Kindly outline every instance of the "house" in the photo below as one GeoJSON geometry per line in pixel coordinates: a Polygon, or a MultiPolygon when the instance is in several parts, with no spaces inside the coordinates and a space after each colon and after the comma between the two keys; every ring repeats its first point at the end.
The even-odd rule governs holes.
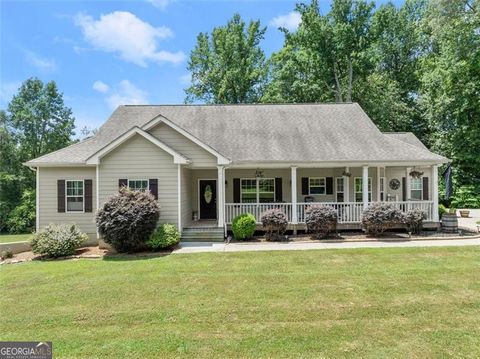
{"type": "Polygon", "coordinates": [[[290,229],[304,229],[305,208],[313,202],[329,204],[338,211],[340,228],[359,228],[362,210],[372,201],[389,201],[404,211],[419,207],[427,212],[429,226],[438,225],[438,167],[449,159],[431,152],[411,133],[381,133],[357,103],[341,104],[194,105],[119,106],[96,135],[80,142],[25,163],[36,171],[37,190],[37,229],[49,223],[75,223],[93,238],[98,238],[94,212],[121,186],[151,191],[161,206],[161,222],[176,224],[185,238],[213,237],[220,238],[235,216],[249,211],[260,221],[261,213],[270,208],[280,208],[287,214],[290,229]]]}

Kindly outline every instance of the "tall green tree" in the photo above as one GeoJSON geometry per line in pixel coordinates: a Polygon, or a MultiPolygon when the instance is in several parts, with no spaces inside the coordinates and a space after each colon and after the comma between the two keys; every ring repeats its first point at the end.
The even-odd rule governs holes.
{"type": "Polygon", "coordinates": [[[17,223],[15,230],[22,228],[19,223],[25,224],[24,228],[31,228],[35,215],[27,212],[32,210],[31,202],[34,197],[35,174],[21,163],[64,147],[72,143],[72,137],[74,133],[74,119],[71,109],[65,106],[62,93],[58,89],[54,80],[45,84],[37,78],[31,78],[22,83],[17,93],[9,103],[7,112],[0,111],[0,208],[4,214],[0,227],[4,227],[5,223],[17,223]],[[11,218],[14,213],[21,214],[23,218],[11,218]],[[14,211],[17,206],[22,206],[19,210],[14,211]],[[4,218],[8,216],[8,222],[4,218]]]}
{"type": "Polygon", "coordinates": [[[476,0],[433,0],[428,7],[428,13],[423,22],[422,30],[428,37],[428,47],[430,51],[422,58],[420,71],[421,75],[420,101],[422,110],[428,122],[431,132],[431,141],[433,148],[452,159],[455,179],[458,184],[464,184],[473,183],[480,187],[480,45],[480,2],[476,0]]]}
{"type": "Polygon", "coordinates": [[[186,89],[186,102],[203,101],[207,103],[248,103],[257,102],[262,94],[267,72],[264,53],[259,44],[264,37],[266,29],[261,27],[260,21],[251,21],[247,26],[238,13],[226,24],[228,25],[214,28],[211,34],[205,33],[200,33],[197,38],[197,44],[191,53],[188,68],[191,74],[191,86],[186,89]]]}
{"type": "Polygon", "coordinates": [[[65,106],[62,93],[60,93],[55,82],[52,81],[45,84],[40,80],[36,78],[31,78],[22,83],[17,94],[13,97],[8,106],[7,126],[11,129],[13,138],[17,146],[19,161],[26,161],[66,146],[72,142],[72,137],[74,134],[74,118],[71,109],[65,106]]]}

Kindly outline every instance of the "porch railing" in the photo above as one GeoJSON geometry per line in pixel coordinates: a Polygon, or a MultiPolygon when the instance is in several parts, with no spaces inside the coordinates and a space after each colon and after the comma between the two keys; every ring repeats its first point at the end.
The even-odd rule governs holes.
{"type": "Polygon", "coordinates": [[[264,212],[271,209],[279,209],[286,214],[288,222],[292,222],[292,203],[225,203],[225,222],[230,225],[235,217],[241,214],[249,213],[253,214],[256,219],[257,223],[261,223],[261,217],[264,212]]]}
{"type": "Polygon", "coordinates": [[[363,204],[359,202],[303,202],[301,203],[297,203],[297,215],[298,223],[305,223],[305,215],[306,209],[310,206],[315,205],[319,205],[328,206],[333,208],[337,211],[338,217],[338,223],[357,223],[361,222],[361,217],[363,209],[363,204]]]}
{"type": "MultiPolygon", "coordinates": [[[[297,204],[297,223],[305,223],[305,213],[307,208],[312,205],[320,205],[329,206],[333,208],[338,212],[338,223],[360,223],[363,209],[363,202],[301,202],[297,204]]],[[[230,225],[234,218],[241,214],[250,213],[255,216],[257,223],[260,223],[261,215],[267,210],[276,208],[281,210],[286,214],[288,222],[292,223],[292,203],[225,203],[225,222],[230,225]]],[[[393,204],[403,212],[406,212],[414,208],[418,208],[426,212],[427,216],[427,221],[433,220],[433,201],[397,201],[388,203],[393,204]]]]}

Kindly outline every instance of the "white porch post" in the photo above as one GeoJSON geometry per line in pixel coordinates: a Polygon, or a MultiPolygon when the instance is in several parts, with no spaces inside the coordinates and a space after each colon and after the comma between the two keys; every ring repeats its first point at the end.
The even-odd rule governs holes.
{"type": "Polygon", "coordinates": [[[182,203],[181,195],[181,191],[182,187],[181,183],[182,171],[181,164],[178,164],[177,179],[177,197],[178,203],[177,201],[178,212],[177,217],[178,215],[178,230],[181,234],[182,230],[182,214],[181,201],[182,203]]]}
{"type": "MultiPolygon", "coordinates": [[[[100,210],[99,209],[99,171],[100,161],[98,162],[96,166],[96,178],[95,182],[96,192],[96,211],[100,210]]],[[[98,230],[98,226],[96,226],[96,238],[99,239],[100,237],[99,231],[98,230]]]]}
{"type": "Polygon", "coordinates": [[[433,165],[432,168],[432,191],[433,209],[432,218],[434,222],[439,222],[438,203],[438,165],[433,165]]]}
{"type": "Polygon", "coordinates": [[[363,166],[362,177],[362,196],[363,208],[369,207],[368,206],[368,166],[364,165],[366,166],[363,166]]]}
{"type": "Polygon", "coordinates": [[[406,186],[405,190],[406,196],[405,200],[407,201],[410,199],[411,195],[411,183],[410,176],[411,168],[409,167],[406,168],[405,181],[406,186]]]}
{"type": "Polygon", "coordinates": [[[298,223],[297,208],[297,167],[293,166],[291,168],[291,191],[292,211],[292,221],[293,225],[298,223]]]}
{"type": "Polygon", "coordinates": [[[217,166],[218,173],[217,178],[217,195],[218,217],[218,226],[223,228],[224,224],[224,209],[225,205],[224,196],[225,181],[224,170],[224,166],[217,166]]]}
{"type": "Polygon", "coordinates": [[[376,194],[376,201],[379,202],[381,201],[380,196],[380,183],[381,171],[381,167],[377,167],[377,178],[376,185],[377,189],[376,194]]]}
{"type": "Polygon", "coordinates": [[[36,167],[36,232],[39,232],[40,228],[40,185],[39,187],[40,181],[40,176],[39,171],[40,173],[40,167],[36,167]]]}
{"type": "MultiPolygon", "coordinates": [[[[343,176],[344,180],[344,201],[346,202],[350,202],[350,186],[349,182],[350,178],[349,176],[343,176]]],[[[345,167],[345,172],[348,173],[350,172],[350,168],[349,167],[345,167]]]]}

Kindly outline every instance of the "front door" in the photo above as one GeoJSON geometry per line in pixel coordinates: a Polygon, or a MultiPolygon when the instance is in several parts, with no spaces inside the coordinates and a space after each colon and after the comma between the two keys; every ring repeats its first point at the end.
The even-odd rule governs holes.
{"type": "Polygon", "coordinates": [[[336,202],[344,202],[344,178],[342,177],[337,177],[336,180],[336,202]]]}
{"type": "Polygon", "coordinates": [[[217,219],[216,196],[216,180],[199,180],[199,197],[200,211],[199,215],[200,219],[217,219]]]}

